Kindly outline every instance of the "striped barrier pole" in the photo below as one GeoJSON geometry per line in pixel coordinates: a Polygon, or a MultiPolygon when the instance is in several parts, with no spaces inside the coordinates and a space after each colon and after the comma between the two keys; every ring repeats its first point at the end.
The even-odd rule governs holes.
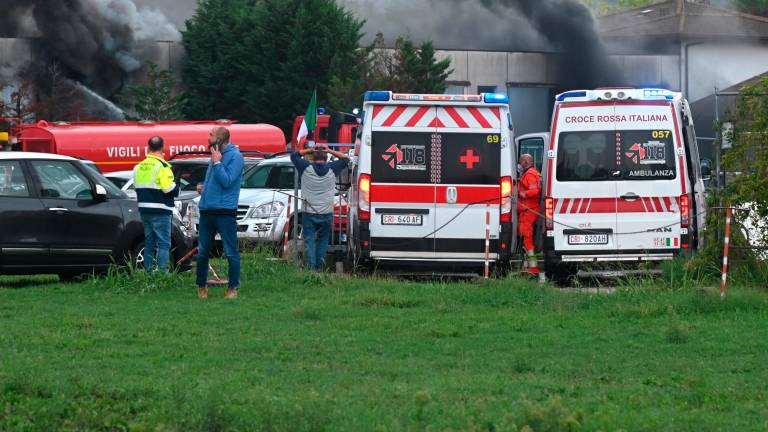
{"type": "Polygon", "coordinates": [[[490,230],[490,205],[486,203],[486,224],[485,247],[485,251],[484,274],[484,278],[487,279],[489,278],[489,252],[490,230]]]}
{"type": "Polygon", "coordinates": [[[290,195],[288,198],[286,222],[283,232],[283,258],[288,258],[288,245],[289,233],[291,217],[291,210],[292,198],[290,195]]]}
{"type": "Polygon", "coordinates": [[[726,294],[727,283],[728,261],[729,244],[730,242],[731,230],[732,208],[728,207],[726,210],[726,219],[725,228],[724,247],[723,254],[722,273],[722,277],[720,291],[721,298],[724,298],[726,294]]]}

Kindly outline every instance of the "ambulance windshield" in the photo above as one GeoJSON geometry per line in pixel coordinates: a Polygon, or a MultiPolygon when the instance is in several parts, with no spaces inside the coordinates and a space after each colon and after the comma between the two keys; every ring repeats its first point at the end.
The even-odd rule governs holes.
{"type": "Polygon", "coordinates": [[[373,132],[372,177],[377,182],[401,183],[450,184],[498,184],[500,180],[501,164],[501,134],[490,133],[384,132],[373,132]]]}
{"type": "Polygon", "coordinates": [[[676,168],[672,135],[671,130],[617,130],[607,131],[564,132],[559,135],[556,177],[558,181],[642,180],[667,180],[676,178],[676,168]]]}

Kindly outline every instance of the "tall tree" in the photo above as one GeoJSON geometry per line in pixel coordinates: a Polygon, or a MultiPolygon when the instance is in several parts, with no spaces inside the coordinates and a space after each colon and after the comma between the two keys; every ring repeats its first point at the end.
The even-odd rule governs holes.
{"type": "Polygon", "coordinates": [[[76,91],[72,82],[66,78],[59,62],[55,62],[49,66],[36,79],[37,85],[35,91],[36,95],[30,107],[38,120],[59,121],[72,121],[81,120],[85,104],[81,94],[76,91]]]}
{"type": "Polygon", "coordinates": [[[733,204],[749,206],[759,218],[760,228],[765,240],[768,240],[768,131],[768,77],[764,77],[754,84],[743,87],[738,98],[733,131],[731,133],[732,148],[725,154],[724,165],[728,171],[739,172],[730,183],[729,195],[733,204]]]}
{"type": "Polygon", "coordinates": [[[35,117],[33,109],[34,100],[33,83],[31,79],[27,78],[23,78],[12,92],[10,96],[10,100],[6,107],[6,115],[11,118],[18,119],[19,122],[24,123],[30,122],[35,120],[35,117]]]}
{"type": "Polygon", "coordinates": [[[149,61],[147,77],[140,85],[129,87],[121,98],[122,102],[127,105],[128,109],[140,120],[162,121],[167,120],[177,120],[182,118],[181,109],[181,100],[176,91],[177,83],[171,70],[160,70],[156,64],[149,61]]]}
{"type": "Polygon", "coordinates": [[[379,33],[372,44],[358,51],[357,67],[358,77],[354,79],[332,81],[330,92],[331,108],[345,110],[360,104],[364,90],[388,90],[409,93],[443,93],[447,87],[446,80],[450,73],[450,59],[438,60],[432,42],[428,41],[417,46],[407,37],[398,37],[394,49],[386,47],[383,34],[379,33]]]}
{"type": "Polygon", "coordinates": [[[183,41],[187,54],[184,76],[187,91],[186,115],[195,118],[212,118],[229,117],[243,121],[272,123],[279,126],[286,132],[290,130],[293,117],[303,113],[305,102],[315,87],[318,92],[318,101],[328,101],[328,89],[333,79],[346,81],[354,77],[362,23],[332,0],[202,0],[196,15],[188,22],[183,41]]]}
{"type": "Polygon", "coordinates": [[[756,15],[768,16],[768,0],[736,0],[736,6],[740,11],[756,15]]]}

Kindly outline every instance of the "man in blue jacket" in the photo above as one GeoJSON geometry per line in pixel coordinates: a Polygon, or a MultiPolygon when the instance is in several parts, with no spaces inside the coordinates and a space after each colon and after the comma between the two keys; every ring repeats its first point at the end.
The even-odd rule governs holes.
{"type": "Polygon", "coordinates": [[[243,157],[238,148],[229,142],[230,136],[228,129],[221,127],[214,127],[209,134],[209,141],[211,152],[211,159],[204,182],[196,187],[201,196],[199,207],[199,231],[196,280],[199,298],[206,299],[208,294],[207,284],[209,263],[209,255],[214,243],[216,233],[220,235],[229,266],[228,277],[228,288],[224,297],[232,299],[237,298],[240,275],[240,258],[237,237],[237,209],[243,173],[244,162],[243,157]]]}

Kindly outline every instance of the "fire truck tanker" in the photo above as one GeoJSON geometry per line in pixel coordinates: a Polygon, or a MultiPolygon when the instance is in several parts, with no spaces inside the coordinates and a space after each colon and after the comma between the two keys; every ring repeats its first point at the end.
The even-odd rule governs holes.
{"type": "Polygon", "coordinates": [[[204,152],[208,150],[208,134],[212,127],[223,126],[230,130],[231,140],[243,151],[270,153],[284,152],[286,148],[285,136],[279,128],[266,124],[238,124],[227,121],[187,122],[116,122],[50,123],[43,120],[33,124],[20,126],[18,138],[20,150],[26,151],[52,153],[70,156],[94,161],[103,172],[130,170],[145,157],[147,141],[154,136],[161,136],[166,142],[166,158],[184,152],[204,152]]]}

